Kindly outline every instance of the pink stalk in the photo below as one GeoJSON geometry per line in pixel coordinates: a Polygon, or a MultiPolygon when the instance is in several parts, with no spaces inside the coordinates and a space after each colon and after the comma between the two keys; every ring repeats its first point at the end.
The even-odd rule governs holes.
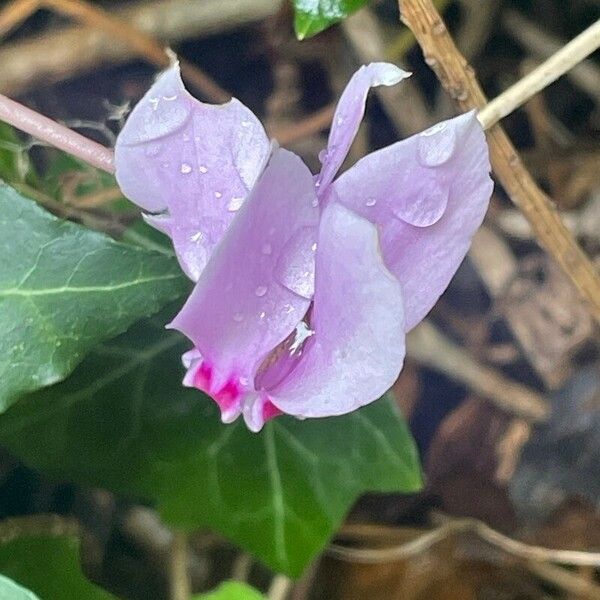
{"type": "Polygon", "coordinates": [[[115,170],[114,165],[113,152],[109,149],[42,115],[0,94],[0,119],[44,142],[54,146],[82,160],[95,167],[112,174],[115,170]]]}

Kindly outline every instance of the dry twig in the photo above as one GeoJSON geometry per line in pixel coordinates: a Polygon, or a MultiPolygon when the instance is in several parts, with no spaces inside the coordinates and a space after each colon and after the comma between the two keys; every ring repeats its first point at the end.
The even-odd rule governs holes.
{"type": "MultiPolygon", "coordinates": [[[[563,43],[559,40],[543,31],[535,24],[516,11],[509,10],[504,12],[502,21],[509,33],[526,49],[539,59],[545,59],[562,49],[563,43]]],[[[566,75],[583,90],[600,103],[600,68],[591,60],[586,60],[569,71],[566,75]]]]}
{"type": "Polygon", "coordinates": [[[430,323],[426,321],[415,328],[408,336],[407,355],[411,358],[429,366],[467,385],[473,391],[483,397],[490,400],[501,409],[531,421],[541,421],[548,417],[549,408],[544,398],[535,391],[513,381],[494,370],[479,363],[468,355],[464,350],[446,338],[430,323]]]}
{"type": "MultiPolygon", "coordinates": [[[[596,320],[600,322],[600,279],[593,265],[562,222],[551,200],[537,185],[522,163],[516,150],[499,124],[487,131],[492,166],[500,182],[513,201],[522,211],[530,223],[540,244],[552,255],[584,298],[596,320]]],[[[462,110],[481,109],[486,105],[486,98],[471,68],[456,47],[442,19],[430,0],[399,0],[402,19],[413,31],[423,50],[426,62],[435,72],[443,86],[462,110]]]]}
{"type": "Polygon", "coordinates": [[[600,47],[600,19],[537,67],[504,92],[490,102],[478,112],[478,118],[484,129],[488,129],[567,72],[600,47]]]}
{"type": "MultiPolygon", "coordinates": [[[[89,20],[98,10],[90,5],[83,12],[79,0],[76,4],[62,0],[61,4],[71,11],[72,16],[89,19],[86,23],[95,23],[94,27],[74,26],[38,37],[5,45],[0,50],[0,88],[4,93],[18,94],[36,81],[55,82],[94,68],[103,63],[117,64],[130,60],[132,45],[139,52],[150,52],[144,55],[160,66],[169,64],[161,41],[172,43],[192,37],[225,31],[233,27],[253,22],[278,11],[279,0],[160,0],[152,3],[142,2],[117,9],[114,14],[104,13],[100,22],[89,20]],[[131,30],[136,32],[134,41],[131,37],[131,30]],[[105,28],[101,31],[97,29],[100,23],[105,28]],[[114,33],[121,33],[115,40],[114,33]],[[123,23],[128,29],[123,32],[123,23]]],[[[13,4],[9,4],[0,14],[0,23],[19,23],[11,14],[13,4]]],[[[194,74],[184,62],[183,72],[192,83],[194,74]]],[[[55,0],[51,0],[55,9],[60,4],[55,0]]],[[[228,99],[229,95],[222,92],[221,99],[228,99]]]]}
{"type": "MultiPolygon", "coordinates": [[[[469,518],[449,520],[435,529],[425,532],[415,539],[398,545],[384,548],[356,548],[333,544],[328,548],[327,553],[341,560],[371,564],[396,561],[415,557],[452,536],[470,534],[509,554],[523,559],[540,562],[558,563],[567,565],[600,567],[600,553],[574,550],[563,550],[531,545],[509,537],[493,529],[479,520],[469,518]]],[[[372,539],[377,530],[384,530],[387,534],[388,540],[400,536],[402,532],[396,528],[380,526],[373,527],[361,525],[346,525],[342,530],[342,535],[356,539],[365,538],[365,531],[372,539]]]]}

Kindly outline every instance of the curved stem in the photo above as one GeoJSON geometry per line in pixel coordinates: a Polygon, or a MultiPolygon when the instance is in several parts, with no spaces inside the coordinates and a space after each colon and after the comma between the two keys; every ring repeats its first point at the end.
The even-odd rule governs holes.
{"type": "Polygon", "coordinates": [[[109,149],[48,118],[0,94],[0,119],[40,140],[58,148],[82,160],[95,167],[112,174],[115,170],[113,152],[109,149]]]}

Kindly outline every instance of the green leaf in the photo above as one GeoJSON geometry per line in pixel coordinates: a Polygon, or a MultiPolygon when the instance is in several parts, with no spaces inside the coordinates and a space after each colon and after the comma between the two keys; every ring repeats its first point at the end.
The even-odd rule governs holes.
{"type": "Polygon", "coordinates": [[[294,24],[297,38],[301,40],[307,37],[311,37],[332,25],[343,20],[351,14],[367,4],[369,0],[293,0],[295,15],[294,24]]]}
{"type": "MultiPolygon", "coordinates": [[[[31,590],[43,600],[116,600],[114,596],[89,582],[81,573],[79,562],[79,542],[76,537],[58,536],[46,534],[28,534],[0,544],[0,572],[31,590]]],[[[0,600],[36,600],[37,596],[17,586],[18,591],[22,591],[22,596],[12,595],[3,595],[4,590],[0,582],[0,600]]]]}
{"type": "Polygon", "coordinates": [[[243,424],[221,425],[212,401],[195,390],[182,387],[181,353],[190,347],[176,333],[163,331],[164,317],[136,325],[124,336],[98,347],[64,383],[38,393],[19,403],[0,419],[0,441],[30,464],[60,477],[153,501],[168,523],[189,530],[206,525],[218,530],[274,568],[296,577],[333,535],[356,498],[366,491],[416,491],[421,484],[417,453],[404,421],[391,401],[384,399],[344,417],[301,421],[283,416],[268,423],[260,434],[250,433],[243,424]]]}
{"type": "Polygon", "coordinates": [[[27,152],[23,143],[10,125],[0,121],[0,178],[10,183],[35,183],[37,180],[37,176],[32,166],[27,152]]]}
{"type": "Polygon", "coordinates": [[[0,600],[40,600],[37,596],[31,592],[20,586],[13,581],[1,575],[0,576],[0,600]]]}
{"type": "Polygon", "coordinates": [[[195,596],[192,600],[266,600],[265,596],[251,587],[243,583],[232,581],[222,583],[218,588],[211,592],[195,596]]]}
{"type": "Polygon", "coordinates": [[[122,332],[134,322],[157,311],[168,302],[182,295],[187,286],[175,259],[159,253],[115,242],[107,236],[56,218],[6,185],[0,184],[0,333],[0,412],[4,411],[22,394],[54,383],[66,377],[93,346],[122,332]]]}

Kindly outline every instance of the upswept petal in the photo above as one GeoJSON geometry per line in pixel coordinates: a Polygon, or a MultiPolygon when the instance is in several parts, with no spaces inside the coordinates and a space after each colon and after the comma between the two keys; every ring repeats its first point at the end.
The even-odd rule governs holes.
{"type": "Polygon", "coordinates": [[[493,187],[485,137],[473,111],[439,124],[426,131],[368,155],[337,179],[331,187],[332,199],[378,225],[385,264],[401,283],[405,309],[405,324],[407,332],[424,318],[446,288],[467,253],[472,237],[484,218],[493,187]]]}
{"type": "Polygon", "coordinates": [[[405,353],[404,326],[401,286],[385,267],[380,254],[376,227],[338,204],[329,204],[322,213],[317,253],[315,295],[310,322],[314,335],[309,338],[295,367],[282,382],[268,392],[272,404],[283,412],[300,417],[322,417],[343,414],[356,409],[378,398],[393,384],[401,369],[405,353]]]}
{"type": "Polygon", "coordinates": [[[209,257],[262,171],[270,154],[270,144],[262,125],[251,111],[234,98],[223,106],[200,103],[187,92],[181,79],[179,67],[175,65],[163,73],[133,110],[117,140],[115,151],[116,176],[120,186],[126,196],[145,210],[151,212],[167,212],[170,220],[168,229],[160,228],[172,237],[176,252],[183,269],[193,280],[197,280],[209,257]]]}
{"type": "Polygon", "coordinates": [[[363,118],[367,96],[370,88],[382,85],[391,86],[410,76],[411,74],[389,63],[376,62],[361,66],[353,76],[339,99],[333,119],[326,150],[322,154],[322,169],[316,183],[317,187],[323,190],[331,183],[346,157],[363,118]]]}
{"type": "MultiPolygon", "coordinates": [[[[240,402],[245,392],[253,391],[256,372],[268,354],[289,336],[308,310],[310,301],[280,282],[280,263],[294,264],[293,260],[284,256],[289,252],[295,252],[298,246],[292,241],[301,233],[312,230],[315,244],[319,216],[311,173],[298,156],[279,148],[273,154],[268,165],[204,270],[192,294],[171,325],[186,335],[195,344],[196,354],[189,355],[194,372],[188,376],[197,380],[188,382],[208,392],[219,402],[218,392],[224,385],[235,386],[240,402]]],[[[295,287],[292,276],[286,280],[291,287],[295,287]]]]}

